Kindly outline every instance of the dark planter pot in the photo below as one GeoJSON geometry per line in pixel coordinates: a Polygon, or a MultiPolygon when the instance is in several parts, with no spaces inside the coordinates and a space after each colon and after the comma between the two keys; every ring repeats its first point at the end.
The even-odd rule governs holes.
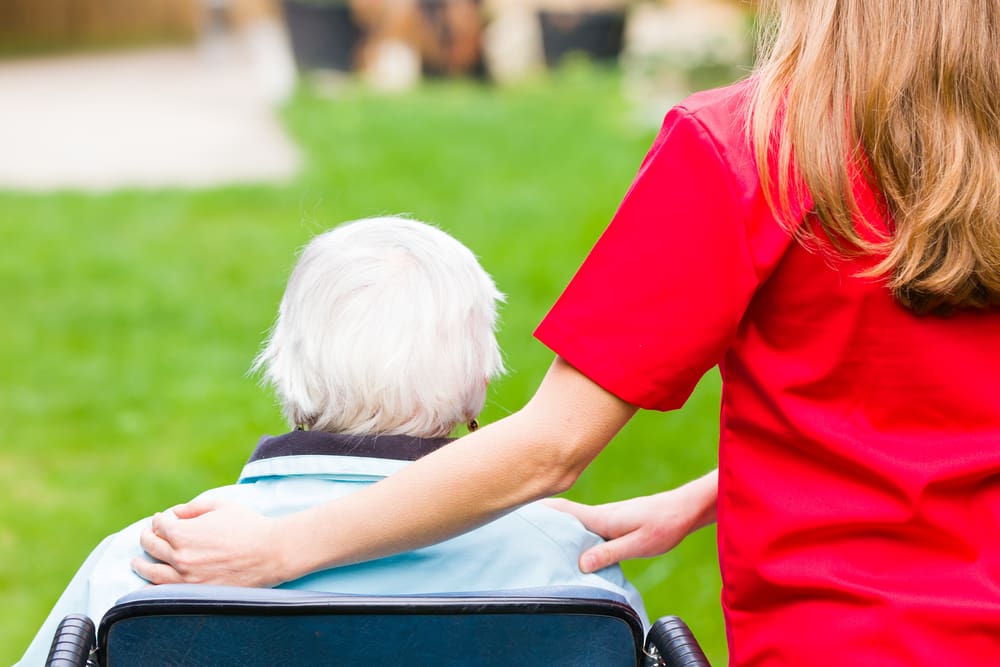
{"type": "Polygon", "coordinates": [[[482,57],[482,33],[483,27],[482,0],[418,0],[417,4],[422,17],[428,40],[433,46],[423,56],[422,69],[424,75],[433,77],[466,76],[481,78],[486,75],[482,57]]]}
{"type": "Polygon", "coordinates": [[[348,72],[355,67],[355,53],[361,37],[361,29],[355,21],[347,4],[326,4],[293,0],[283,0],[283,6],[295,60],[300,70],[330,69],[348,72]]]}
{"type": "Polygon", "coordinates": [[[539,15],[545,61],[550,67],[558,64],[562,58],[571,53],[581,53],[597,61],[616,60],[622,50],[625,21],[625,10],[605,10],[603,11],[540,11],[539,15]]]}

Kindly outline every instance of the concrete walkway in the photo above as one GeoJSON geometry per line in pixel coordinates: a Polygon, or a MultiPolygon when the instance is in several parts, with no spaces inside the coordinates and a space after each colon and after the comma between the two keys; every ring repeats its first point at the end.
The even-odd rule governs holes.
{"type": "Polygon", "coordinates": [[[275,117],[275,100],[289,90],[293,76],[287,57],[274,50],[248,48],[248,39],[211,47],[161,49],[122,53],[0,62],[0,189],[29,190],[76,189],[101,191],[120,188],[203,187],[234,183],[284,181],[295,175],[301,156],[275,117]]]}

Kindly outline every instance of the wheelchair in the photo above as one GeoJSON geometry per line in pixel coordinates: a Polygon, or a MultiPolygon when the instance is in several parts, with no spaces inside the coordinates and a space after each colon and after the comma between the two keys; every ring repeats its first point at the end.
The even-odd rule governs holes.
{"type": "Polygon", "coordinates": [[[644,638],[640,618],[624,599],[609,591],[587,587],[556,587],[454,594],[374,596],[276,589],[257,589],[199,585],[168,585],[151,587],[125,596],[105,614],[98,627],[85,615],[68,615],[56,630],[46,667],[247,667],[311,665],[363,666],[373,665],[511,667],[709,667],[705,655],[683,621],[673,616],[659,619],[644,638]]]}

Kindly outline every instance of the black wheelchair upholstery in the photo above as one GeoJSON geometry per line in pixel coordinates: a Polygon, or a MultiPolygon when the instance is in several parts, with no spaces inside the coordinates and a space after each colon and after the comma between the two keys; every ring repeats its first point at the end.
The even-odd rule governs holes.
{"type": "Polygon", "coordinates": [[[522,667],[546,666],[631,667],[646,665],[697,667],[709,665],[680,619],[660,619],[646,640],[640,619],[622,598],[606,590],[583,587],[559,587],[442,595],[368,596],[301,591],[185,585],[151,587],[124,597],[103,617],[94,639],[93,624],[83,629],[87,617],[67,617],[54,639],[48,665],[52,667],[210,666],[252,667],[269,665],[370,665],[522,667]],[[74,650],[88,643],[89,650],[74,650]]]}

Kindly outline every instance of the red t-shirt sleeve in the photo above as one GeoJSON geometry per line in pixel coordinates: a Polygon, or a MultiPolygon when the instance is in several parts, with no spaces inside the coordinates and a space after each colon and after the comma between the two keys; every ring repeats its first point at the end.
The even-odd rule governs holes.
{"type": "Polygon", "coordinates": [[[681,107],[667,114],[663,127],[612,221],[558,301],[535,331],[535,336],[589,378],[629,403],[648,409],[670,410],[682,406],[703,374],[718,363],[731,342],[759,281],[748,245],[745,207],[717,144],[704,126],[681,107]]]}

